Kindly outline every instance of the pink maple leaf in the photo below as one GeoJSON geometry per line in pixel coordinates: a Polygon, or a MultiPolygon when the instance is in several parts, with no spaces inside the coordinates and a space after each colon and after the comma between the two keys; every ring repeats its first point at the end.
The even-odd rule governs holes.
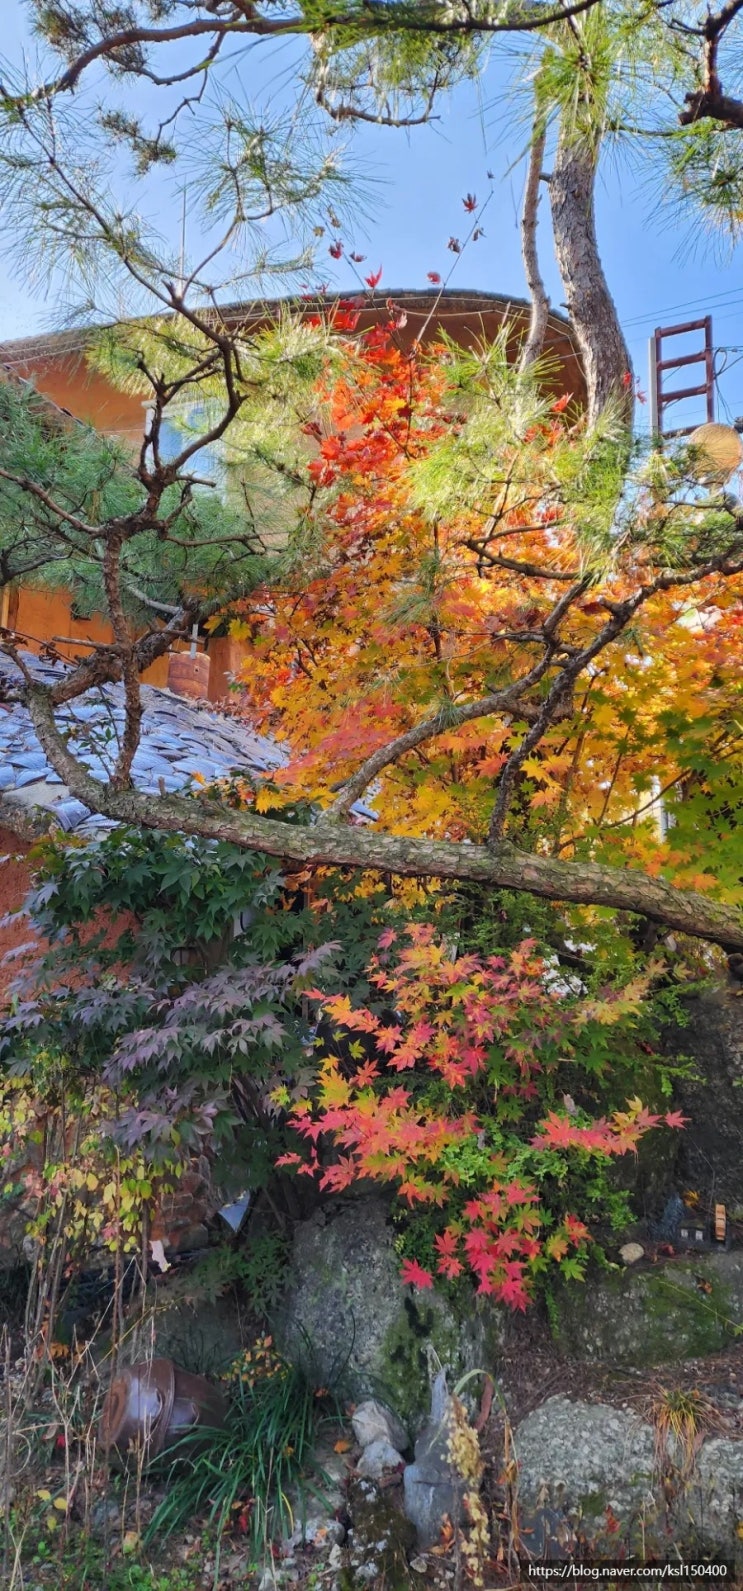
{"type": "Polygon", "coordinates": [[[415,1260],[404,1260],[400,1274],[403,1284],[412,1285],[422,1289],[433,1287],[433,1278],[430,1272],[425,1269],[415,1260]]]}
{"type": "Polygon", "coordinates": [[[688,1120],[680,1111],[670,1111],[665,1114],[663,1121],[668,1127],[682,1129],[687,1124],[688,1120]]]}

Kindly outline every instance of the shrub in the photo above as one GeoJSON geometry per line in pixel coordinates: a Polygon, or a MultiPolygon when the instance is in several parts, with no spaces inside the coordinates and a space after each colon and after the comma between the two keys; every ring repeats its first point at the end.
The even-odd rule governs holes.
{"type": "MultiPolygon", "coordinates": [[[[632,1023],[652,981],[653,970],[596,998],[573,994],[528,940],[504,956],[456,955],[428,923],[409,928],[402,942],[392,928],[383,934],[368,976],[396,1015],[391,1022],[342,996],[314,995],[326,1013],[357,1041],[349,1046],[356,1066],[344,1069],[337,1056],[320,1053],[315,1087],[292,1106],[292,1120],[310,1152],[289,1151],[280,1160],[336,1192],[363,1178],[392,1186],[412,1210],[422,1209],[438,1275],[451,1281],[469,1272],[481,1291],[523,1310],[537,1277],[552,1262],[566,1277],[581,1278],[592,1233],[584,1217],[617,1219],[617,1194],[595,1171],[613,1157],[631,1151],[650,1127],[683,1125],[678,1112],[652,1113],[634,1096],[623,1109],[596,1118],[579,1103],[581,1090],[595,1091],[611,1065],[612,1034],[632,1023]],[[322,1144],[335,1146],[329,1158],[322,1144]]],[[[403,1264],[403,1279],[422,1288],[433,1285],[433,1274],[414,1256],[403,1264]]]]}
{"type": "Polygon", "coordinates": [[[234,1363],[230,1376],[232,1395],[224,1429],[205,1432],[202,1428],[184,1437],[162,1463],[167,1483],[166,1495],[153,1516],[147,1540],[164,1539],[196,1517],[206,1517],[219,1536],[229,1529],[249,1535],[257,1546],[264,1546],[280,1532],[293,1529],[291,1494],[310,1463],[319,1420],[328,1409],[329,1391],[314,1384],[303,1367],[287,1363],[274,1349],[271,1337],[262,1337],[234,1363]]]}

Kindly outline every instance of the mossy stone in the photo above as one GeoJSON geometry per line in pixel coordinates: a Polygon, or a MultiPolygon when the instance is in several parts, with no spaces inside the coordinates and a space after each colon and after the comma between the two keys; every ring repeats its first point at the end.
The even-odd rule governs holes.
{"type": "Polygon", "coordinates": [[[351,1520],[351,1530],[338,1580],[339,1591],[373,1591],[374,1587],[384,1587],[384,1591],[411,1591],[414,1586],[423,1586],[424,1580],[410,1567],[410,1556],[415,1550],[415,1531],[403,1513],[395,1495],[389,1491],[380,1491],[368,1482],[358,1481],[350,1487],[348,1504],[351,1520]]]}
{"type": "Polygon", "coordinates": [[[489,1301],[470,1298],[459,1307],[437,1291],[425,1292],[402,1284],[387,1202],[374,1196],[330,1205],[297,1228],[286,1296],[274,1325],[278,1343],[290,1357],[304,1359],[321,1382],[356,1401],[372,1395],[389,1404],[414,1435],[426,1415],[430,1398],[429,1365],[431,1350],[448,1370],[451,1385],[472,1369],[495,1370],[502,1337],[502,1313],[489,1301]]]}
{"type": "Polygon", "coordinates": [[[561,1289],[555,1297],[554,1328],[559,1347],[574,1357],[594,1361],[608,1361],[635,1366],[647,1366],[716,1354],[731,1343],[743,1326],[743,1255],[737,1252],[707,1254],[654,1267],[639,1267],[589,1278],[583,1286],[561,1289]]]}

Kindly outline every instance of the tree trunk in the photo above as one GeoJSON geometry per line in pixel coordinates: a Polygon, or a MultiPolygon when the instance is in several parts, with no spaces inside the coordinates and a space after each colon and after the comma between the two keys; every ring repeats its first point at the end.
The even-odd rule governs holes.
{"type": "Polygon", "coordinates": [[[633,388],[631,360],[599,256],[595,227],[594,194],[600,144],[560,130],[550,186],[550,197],[556,255],[565,293],[566,303],[582,357],[588,389],[588,419],[593,423],[610,400],[620,399],[622,417],[630,427],[633,413],[633,388]]]}

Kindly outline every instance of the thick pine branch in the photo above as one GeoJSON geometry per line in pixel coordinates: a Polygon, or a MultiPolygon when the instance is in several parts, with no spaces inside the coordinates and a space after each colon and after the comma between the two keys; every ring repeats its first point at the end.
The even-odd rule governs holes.
{"type": "Polygon", "coordinates": [[[428,3],[390,6],[387,0],[364,0],[363,5],[340,5],[333,11],[329,6],[315,27],[300,8],[272,18],[240,0],[235,0],[224,18],[190,16],[186,21],[163,26],[134,25],[109,28],[73,57],[64,71],[34,92],[15,95],[5,87],[2,91],[6,106],[22,105],[76,89],[83,75],[98,62],[110,63],[117,70],[142,71],[142,66],[126,68],[127,61],[135,61],[143,50],[210,40],[207,55],[202,49],[192,67],[162,76],[150,75],[157,86],[171,86],[202,74],[215,58],[222,43],[247,36],[274,39],[298,34],[330,41],[337,34],[340,48],[349,36],[359,43],[395,34],[452,38],[515,32],[536,32],[592,9],[600,0],[575,0],[563,7],[542,3],[506,5],[496,16],[489,7],[443,5],[434,0],[428,3]]]}
{"type": "Polygon", "coordinates": [[[78,799],[116,822],[228,841],[243,848],[307,865],[325,865],[377,870],[400,875],[469,881],[530,893],[545,899],[613,908],[640,914],[673,930],[718,943],[729,951],[743,950],[743,916],[738,910],[630,869],[615,869],[590,862],[564,862],[548,857],[526,854],[504,840],[491,847],[393,835],[326,821],[308,829],[249,813],[229,810],[214,802],[174,796],[153,797],[134,790],[117,790],[94,779],[71,754],[55,722],[49,691],[35,685],[27,687],[27,700],[37,734],[49,761],[78,799]]]}

